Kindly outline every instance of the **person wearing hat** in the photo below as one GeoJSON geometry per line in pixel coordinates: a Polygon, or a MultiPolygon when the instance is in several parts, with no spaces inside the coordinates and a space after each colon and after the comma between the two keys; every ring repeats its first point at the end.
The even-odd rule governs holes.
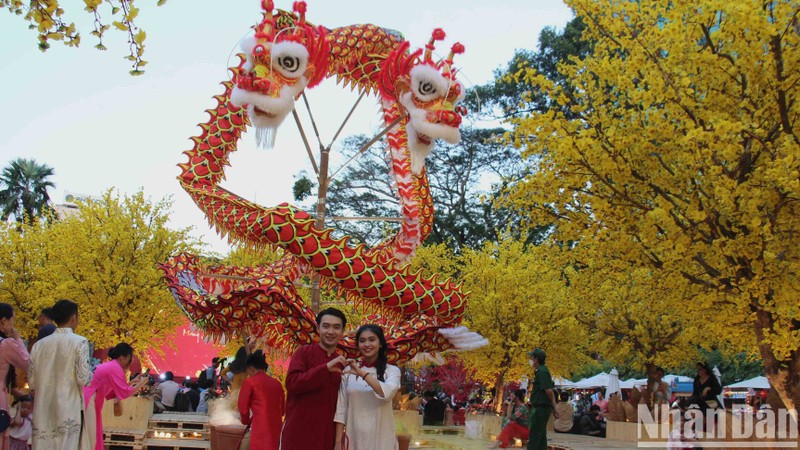
{"type": "Polygon", "coordinates": [[[551,374],[545,364],[546,354],[542,348],[536,348],[528,353],[534,370],[534,374],[531,391],[531,407],[529,415],[529,438],[527,446],[527,450],[547,450],[547,441],[546,430],[548,421],[551,414],[558,420],[559,416],[555,409],[554,383],[551,374]]]}

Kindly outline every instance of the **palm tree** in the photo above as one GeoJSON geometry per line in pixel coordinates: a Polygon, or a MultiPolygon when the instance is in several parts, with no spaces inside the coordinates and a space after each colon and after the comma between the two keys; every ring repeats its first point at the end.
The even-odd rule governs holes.
{"type": "Polygon", "coordinates": [[[17,158],[4,168],[0,176],[0,218],[5,221],[12,216],[18,222],[31,221],[44,215],[50,208],[50,198],[46,189],[55,187],[56,185],[48,179],[54,175],[54,169],[44,164],[40,164],[32,159],[17,158]]]}

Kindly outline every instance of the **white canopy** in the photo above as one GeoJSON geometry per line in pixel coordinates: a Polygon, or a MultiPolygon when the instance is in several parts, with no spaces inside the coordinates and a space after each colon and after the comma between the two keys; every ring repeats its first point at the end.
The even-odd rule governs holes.
{"type": "Polygon", "coordinates": [[[631,389],[638,386],[642,386],[647,384],[647,378],[638,379],[630,378],[620,382],[620,389],[631,389]]]}
{"type": "MultiPolygon", "coordinates": [[[[563,386],[567,388],[583,389],[604,388],[608,389],[614,373],[617,369],[613,369],[611,375],[603,372],[588,378],[583,379],[574,383],[570,386],[563,386]]],[[[631,389],[635,387],[643,386],[647,384],[647,378],[637,379],[631,378],[623,381],[619,380],[617,375],[618,389],[631,389]]],[[[692,382],[694,378],[678,375],[670,374],[663,377],[663,381],[673,386],[680,382],[692,382]]],[[[555,385],[560,385],[557,381],[555,385]]]]}
{"type": "Polygon", "coordinates": [[[562,377],[555,377],[554,379],[554,383],[556,387],[563,389],[570,389],[574,388],[574,383],[567,379],[562,377]]]}
{"type": "Polygon", "coordinates": [[[604,388],[608,386],[609,374],[602,372],[601,373],[588,378],[585,378],[575,383],[573,387],[577,389],[585,389],[598,388],[602,387],[604,388]]]}
{"type": "Polygon", "coordinates": [[[746,380],[741,381],[724,387],[726,388],[737,389],[746,389],[750,388],[755,389],[769,389],[770,387],[769,383],[767,378],[763,376],[759,376],[746,380]]]}

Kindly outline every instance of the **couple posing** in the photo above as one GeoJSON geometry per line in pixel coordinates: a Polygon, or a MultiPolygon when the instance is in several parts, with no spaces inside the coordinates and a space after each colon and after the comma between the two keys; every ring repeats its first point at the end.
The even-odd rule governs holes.
{"type": "Polygon", "coordinates": [[[374,324],[361,326],[355,334],[362,360],[349,360],[337,353],[337,346],[345,331],[346,317],[339,309],[329,308],[320,312],[316,319],[320,343],[303,346],[292,356],[286,380],[287,395],[285,421],[281,435],[281,450],[306,450],[310,449],[329,450],[391,450],[397,448],[392,405],[392,399],[400,387],[401,371],[395,366],[387,364],[387,345],[382,328],[374,324]]]}

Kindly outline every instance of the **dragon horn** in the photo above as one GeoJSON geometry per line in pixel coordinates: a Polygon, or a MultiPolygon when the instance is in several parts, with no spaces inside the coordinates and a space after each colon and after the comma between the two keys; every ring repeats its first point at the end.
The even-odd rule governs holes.
{"type": "Polygon", "coordinates": [[[465,50],[465,48],[463,44],[457,42],[453,45],[449,54],[445,62],[449,65],[452,65],[453,59],[456,54],[463,54],[465,50]]]}
{"type": "Polygon", "coordinates": [[[464,54],[465,48],[463,44],[457,42],[453,45],[449,54],[447,58],[443,60],[440,64],[442,64],[445,70],[448,77],[450,76],[451,69],[454,57],[457,54],[464,54]]]}
{"type": "Polygon", "coordinates": [[[307,9],[307,5],[305,1],[296,1],[293,5],[293,9],[297,14],[298,12],[299,20],[298,26],[303,27],[305,24],[305,16],[307,9]]]}
{"type": "Polygon", "coordinates": [[[274,23],[273,14],[274,4],[272,0],[262,0],[263,16],[261,23],[256,28],[255,38],[259,39],[272,40],[274,33],[274,23]]]}
{"type": "Polygon", "coordinates": [[[437,28],[433,30],[431,38],[426,46],[425,45],[424,61],[432,62],[432,53],[435,47],[435,41],[442,41],[445,37],[445,33],[442,28],[437,28]]]}

